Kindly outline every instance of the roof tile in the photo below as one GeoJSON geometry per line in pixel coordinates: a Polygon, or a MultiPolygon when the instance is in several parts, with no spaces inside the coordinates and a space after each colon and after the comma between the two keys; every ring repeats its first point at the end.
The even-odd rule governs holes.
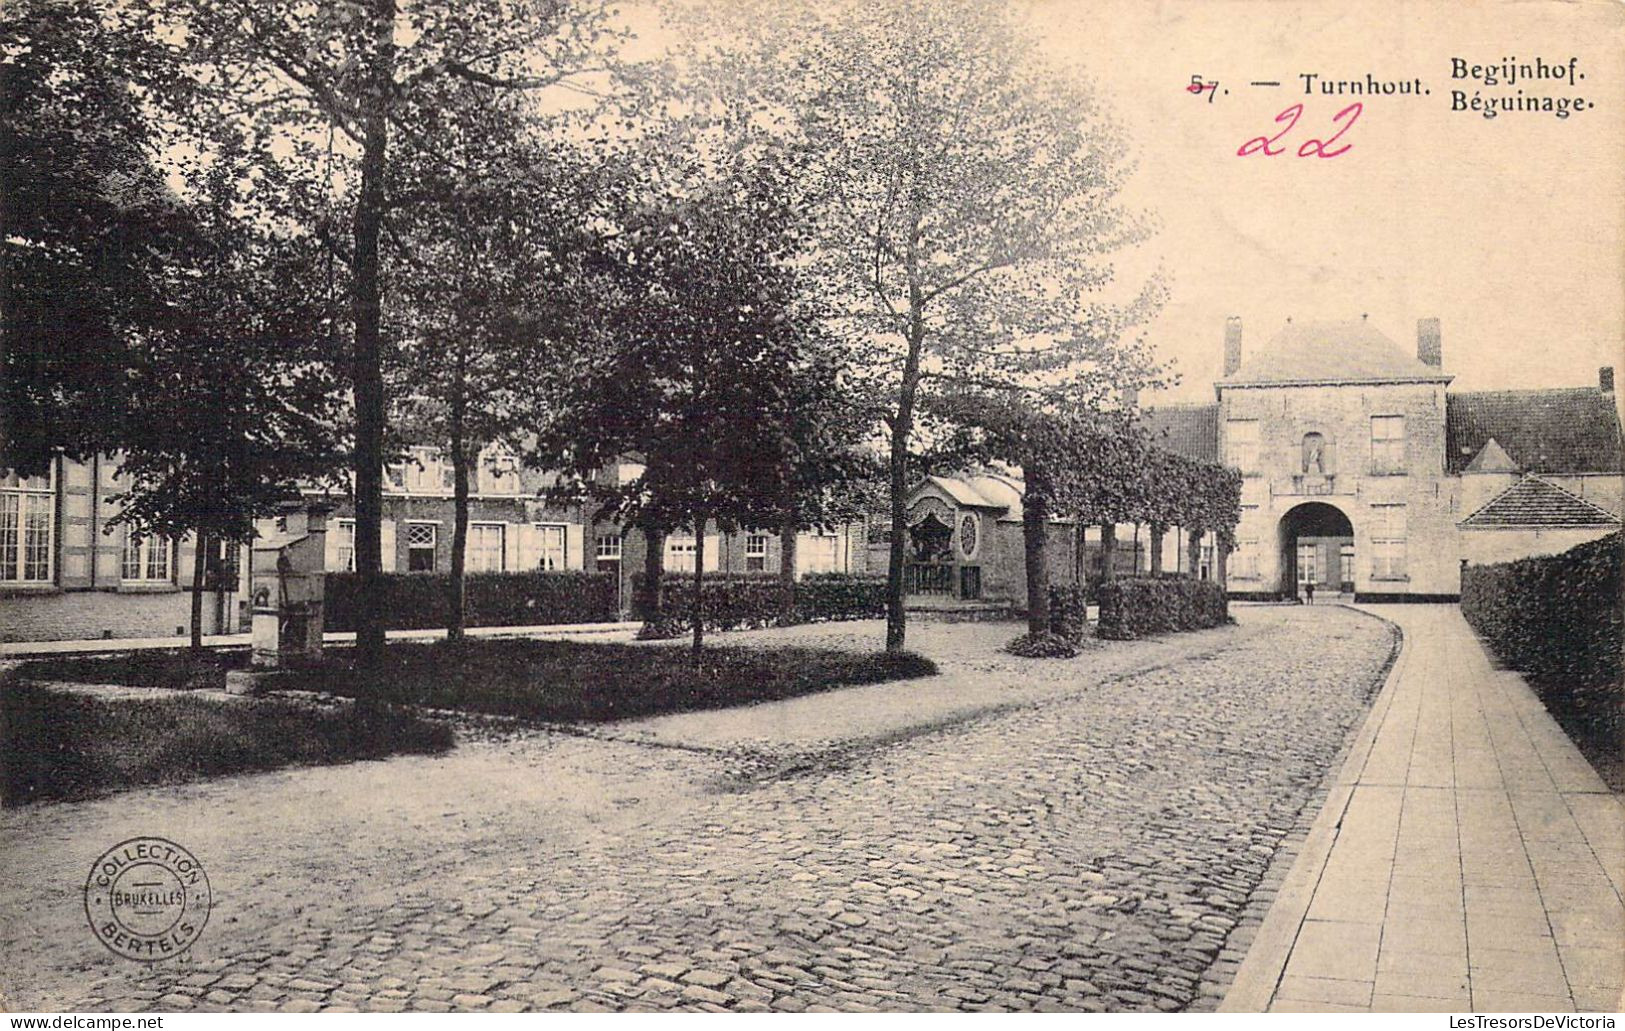
{"type": "Polygon", "coordinates": [[[1462,472],[1492,437],[1518,467],[1531,472],[1551,474],[1594,472],[1618,473],[1625,467],[1619,417],[1612,395],[1591,387],[1580,388],[1532,389],[1451,393],[1446,394],[1447,464],[1450,473],[1462,472]]]}

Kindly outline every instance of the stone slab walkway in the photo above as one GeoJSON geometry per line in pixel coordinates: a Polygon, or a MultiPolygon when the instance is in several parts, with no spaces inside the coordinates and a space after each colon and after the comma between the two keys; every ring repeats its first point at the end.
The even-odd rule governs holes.
{"type": "Polygon", "coordinates": [[[1607,788],[1518,675],[1496,669],[1454,605],[1370,606],[1369,610],[1400,625],[1406,642],[1388,684],[1357,739],[1322,812],[1222,1007],[1234,1011],[1618,1011],[1625,972],[1625,806],[1607,788]]]}

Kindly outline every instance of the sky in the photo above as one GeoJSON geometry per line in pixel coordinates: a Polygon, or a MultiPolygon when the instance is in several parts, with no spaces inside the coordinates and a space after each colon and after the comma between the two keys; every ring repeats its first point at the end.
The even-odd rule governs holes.
{"type": "Polygon", "coordinates": [[[1254,354],[1288,320],[1368,318],[1412,354],[1418,318],[1441,318],[1445,371],[1457,376],[1450,389],[1595,385],[1599,365],[1625,365],[1625,3],[1608,1],[1302,3],[1297,0],[1035,0],[1030,9],[1049,57],[1073,74],[1088,76],[1129,131],[1138,165],[1126,199],[1156,215],[1159,234],[1119,263],[1119,276],[1128,283],[1160,264],[1172,281],[1171,299],[1146,336],[1182,376],[1177,388],[1144,400],[1208,401],[1220,368],[1225,317],[1241,316],[1245,351],[1254,354]],[[1538,57],[1552,64],[1577,58],[1582,80],[1493,86],[1452,76],[1452,57],[1480,65],[1538,57]],[[1583,96],[1597,105],[1565,119],[1538,112],[1451,112],[1451,90],[1508,96],[1543,94],[1583,96]],[[1333,79],[1421,80],[1430,96],[1305,96],[1303,72],[1333,79]],[[1236,155],[1247,139],[1278,130],[1276,114],[1300,101],[1305,108],[1279,156],[1236,155]],[[1335,133],[1334,116],[1355,100],[1364,107],[1338,142],[1351,148],[1335,158],[1296,157],[1302,141],[1335,133]],[[1220,85],[1212,101],[1185,91],[1193,74],[1220,85]],[[1250,86],[1253,81],[1280,81],[1280,88],[1250,86]]]}

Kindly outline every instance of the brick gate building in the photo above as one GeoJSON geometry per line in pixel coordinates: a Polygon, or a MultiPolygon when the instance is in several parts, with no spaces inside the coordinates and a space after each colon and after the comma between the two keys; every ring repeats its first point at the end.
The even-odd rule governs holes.
{"type": "Polygon", "coordinates": [[[1401,347],[1366,320],[1288,324],[1256,353],[1244,356],[1241,320],[1232,317],[1225,328],[1224,375],[1215,385],[1216,403],[1150,409],[1146,420],[1168,448],[1200,460],[1218,459],[1243,472],[1242,512],[1227,578],[1232,596],[1281,597],[1300,593],[1306,584],[1371,600],[1439,600],[1459,597],[1461,564],[1560,551],[1619,528],[1624,486],[1620,425],[1611,368],[1601,369],[1595,387],[1451,393],[1438,319],[1420,319],[1414,353],[1401,347]]]}

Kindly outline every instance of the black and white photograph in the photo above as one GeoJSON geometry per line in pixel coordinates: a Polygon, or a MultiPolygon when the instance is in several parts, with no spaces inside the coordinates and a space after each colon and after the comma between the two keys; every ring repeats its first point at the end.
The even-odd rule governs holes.
{"type": "Polygon", "coordinates": [[[1625,460],[1615,368],[1625,373],[1625,2],[1593,0],[3,0],[0,17],[0,1006],[11,1028],[196,1028],[234,1015],[513,1014],[1196,1014],[1234,1029],[1279,1013],[1379,1013],[1410,1028],[1612,1028],[1625,1006],[1625,460]]]}

